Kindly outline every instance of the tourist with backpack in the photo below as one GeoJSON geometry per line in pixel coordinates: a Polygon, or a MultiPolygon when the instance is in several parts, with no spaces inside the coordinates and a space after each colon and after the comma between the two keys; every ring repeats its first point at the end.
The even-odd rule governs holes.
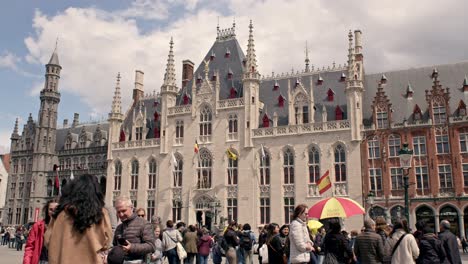
{"type": "Polygon", "coordinates": [[[420,253],[415,237],[409,233],[408,224],[406,219],[401,219],[396,221],[392,233],[390,234],[389,241],[388,245],[391,250],[391,263],[397,263],[401,264],[404,263],[406,264],[415,263],[415,261],[418,257],[420,253]]]}
{"type": "Polygon", "coordinates": [[[237,261],[237,254],[236,249],[239,244],[239,239],[237,235],[237,225],[236,221],[231,221],[224,234],[224,239],[227,245],[227,249],[225,254],[226,256],[227,263],[232,264],[238,264],[237,261]]]}
{"type": "Polygon", "coordinates": [[[239,245],[240,255],[243,258],[239,260],[239,263],[249,264],[253,264],[253,246],[256,242],[255,235],[251,230],[251,226],[247,223],[248,224],[244,224],[241,232],[239,232],[239,245]]]}

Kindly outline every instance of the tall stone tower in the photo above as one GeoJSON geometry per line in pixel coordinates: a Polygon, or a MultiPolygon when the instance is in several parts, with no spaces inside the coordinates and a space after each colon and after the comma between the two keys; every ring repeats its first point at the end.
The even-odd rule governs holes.
{"type": "Polygon", "coordinates": [[[47,176],[52,177],[48,173],[53,170],[53,165],[58,164],[58,160],[55,148],[56,146],[56,134],[58,106],[60,101],[59,84],[60,74],[63,67],[60,66],[56,47],[46,67],[44,88],[40,91],[40,101],[41,101],[35,135],[35,144],[33,152],[33,165],[31,179],[26,179],[32,181],[32,187],[30,201],[30,205],[34,208],[42,208],[47,196],[47,176]]]}
{"type": "Polygon", "coordinates": [[[258,128],[259,122],[259,108],[260,106],[259,95],[260,75],[257,68],[257,64],[255,50],[255,46],[253,36],[253,26],[252,21],[250,21],[249,30],[249,35],[246,59],[246,61],[243,78],[244,99],[245,107],[245,122],[244,147],[253,147],[252,134],[252,130],[258,128]]]}
{"type": "Polygon", "coordinates": [[[167,153],[168,137],[169,134],[172,134],[172,131],[168,131],[169,128],[167,119],[168,113],[168,108],[175,106],[176,102],[176,98],[178,89],[176,85],[175,72],[175,68],[173,48],[173,39],[171,38],[170,44],[170,48],[167,61],[166,70],[164,78],[164,82],[161,88],[161,133],[160,152],[164,154],[167,153]]]}
{"type": "Polygon", "coordinates": [[[363,127],[362,120],[362,96],[364,91],[363,82],[364,71],[363,66],[363,60],[361,36],[361,31],[356,29],[354,33],[355,39],[354,48],[353,45],[353,35],[350,30],[348,36],[349,41],[348,64],[348,72],[346,92],[348,117],[351,127],[351,136],[353,141],[362,140],[362,131],[363,127]]]}

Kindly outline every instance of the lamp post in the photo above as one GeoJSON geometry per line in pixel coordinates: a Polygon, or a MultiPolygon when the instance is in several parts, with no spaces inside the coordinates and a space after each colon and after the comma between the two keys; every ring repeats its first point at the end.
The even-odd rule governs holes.
{"type": "Polygon", "coordinates": [[[403,182],[405,201],[405,216],[408,222],[408,226],[410,226],[409,211],[409,196],[408,191],[409,185],[409,181],[408,177],[410,169],[412,166],[412,162],[413,150],[409,149],[407,143],[404,143],[402,148],[399,150],[400,165],[402,169],[403,175],[403,182]]]}
{"type": "Polygon", "coordinates": [[[373,207],[375,199],[375,195],[373,191],[370,191],[368,195],[367,196],[367,201],[369,205],[370,203],[369,216],[372,219],[374,219],[373,211],[373,207]]]}

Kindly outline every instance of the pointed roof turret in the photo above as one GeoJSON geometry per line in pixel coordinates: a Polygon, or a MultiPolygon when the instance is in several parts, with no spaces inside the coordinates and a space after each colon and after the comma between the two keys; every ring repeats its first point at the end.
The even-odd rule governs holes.
{"type": "Polygon", "coordinates": [[[17,118],[16,117],[14,128],[14,130],[11,136],[11,140],[14,140],[19,139],[18,128],[19,119],[17,118]]]}
{"type": "Polygon", "coordinates": [[[306,40],[306,44],[305,55],[306,55],[305,62],[305,72],[310,72],[310,68],[309,66],[310,62],[308,54],[308,47],[307,42],[306,40]]]}
{"type": "Polygon", "coordinates": [[[246,72],[249,73],[257,73],[257,63],[255,51],[255,47],[253,35],[253,27],[252,20],[250,20],[249,29],[249,35],[247,51],[246,60],[247,58],[246,65],[246,72]]]}
{"type": "Polygon", "coordinates": [[[52,64],[55,65],[60,66],[60,63],[59,62],[57,50],[58,50],[58,39],[57,37],[55,48],[53,53],[48,63],[48,64],[52,64]]]}
{"type": "Polygon", "coordinates": [[[121,112],[121,101],[120,82],[120,78],[121,80],[120,71],[117,76],[117,80],[114,95],[112,105],[111,113],[118,114],[122,113],[121,112]]]}
{"type": "Polygon", "coordinates": [[[176,86],[175,85],[175,66],[174,59],[173,46],[174,42],[172,36],[169,45],[170,43],[170,48],[167,61],[166,70],[164,80],[164,85],[176,86]]]}
{"type": "Polygon", "coordinates": [[[381,79],[382,80],[380,80],[382,84],[385,84],[387,82],[387,78],[384,73],[383,75],[382,73],[381,79]]]}

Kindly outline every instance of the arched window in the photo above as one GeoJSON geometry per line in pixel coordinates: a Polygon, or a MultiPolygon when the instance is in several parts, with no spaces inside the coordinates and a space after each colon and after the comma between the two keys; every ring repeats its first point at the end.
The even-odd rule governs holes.
{"type": "Polygon", "coordinates": [[[174,169],[173,182],[173,187],[182,187],[183,179],[183,159],[178,155],[176,155],[176,164],[174,169]]]}
{"type": "Polygon", "coordinates": [[[201,109],[200,114],[200,125],[199,123],[200,129],[200,141],[205,142],[209,142],[211,141],[212,127],[212,112],[208,105],[206,105],[201,109]]]}
{"type": "Polygon", "coordinates": [[[212,158],[211,154],[208,150],[204,148],[200,150],[198,165],[198,181],[197,185],[198,189],[207,189],[211,188],[212,184],[212,158]]]}
{"type": "Polygon", "coordinates": [[[86,146],[86,142],[87,138],[86,140],[86,135],[82,135],[81,137],[80,135],[79,142],[79,148],[85,148],[86,146]]]}
{"type": "Polygon", "coordinates": [[[133,160],[131,164],[131,190],[136,190],[138,187],[138,178],[139,168],[139,164],[137,160],[133,160]]]}
{"type": "Polygon", "coordinates": [[[116,161],[115,164],[114,184],[114,190],[121,190],[121,186],[122,168],[122,163],[120,161],[116,161]]]}
{"type": "Polygon", "coordinates": [[[183,144],[184,132],[184,124],[183,120],[177,120],[176,123],[176,131],[175,140],[177,145],[183,144]]]}
{"type": "Polygon", "coordinates": [[[374,136],[374,137],[368,140],[368,151],[369,159],[379,159],[380,157],[380,144],[379,140],[377,136],[374,136]]]}
{"type": "Polygon", "coordinates": [[[70,137],[68,137],[65,144],[65,150],[70,150],[72,145],[72,138],[70,137]]]}
{"type": "Polygon", "coordinates": [[[444,104],[440,103],[434,103],[433,107],[433,111],[434,123],[437,124],[442,124],[446,123],[446,109],[444,104]]]}
{"type": "Polygon", "coordinates": [[[284,161],[283,165],[284,179],[284,184],[294,184],[294,155],[291,150],[289,148],[284,151],[284,155],[283,159],[284,161]]]}
{"type": "Polygon", "coordinates": [[[335,172],[335,182],[345,182],[346,180],[346,157],[345,150],[342,145],[338,145],[335,149],[334,152],[335,161],[334,159],[335,172]]]}
{"type": "Polygon", "coordinates": [[[85,157],[81,157],[80,160],[79,169],[85,169],[86,167],[86,159],[85,157]]]}
{"type": "MultiPolygon", "coordinates": [[[[228,185],[237,185],[238,183],[238,159],[234,160],[230,158],[228,158],[228,166],[227,171],[228,181],[228,185]]],[[[230,151],[234,152],[233,150],[230,151]]],[[[237,153],[234,154],[238,155],[237,153]]]]}
{"type": "Polygon", "coordinates": [[[230,116],[229,114],[228,125],[228,140],[237,140],[238,136],[238,119],[236,114],[231,114],[230,116]]]}
{"type": "Polygon", "coordinates": [[[269,153],[266,152],[263,147],[262,148],[260,151],[260,185],[269,185],[270,183],[270,157],[269,153]]]}
{"type": "Polygon", "coordinates": [[[148,181],[148,189],[156,189],[156,185],[157,169],[157,165],[155,160],[153,158],[149,163],[148,181]]]}
{"type": "Polygon", "coordinates": [[[388,141],[389,151],[389,157],[398,157],[400,149],[401,144],[401,140],[400,136],[396,134],[391,134],[388,141]]]}
{"type": "Polygon", "coordinates": [[[309,178],[309,183],[314,184],[316,184],[320,178],[320,154],[318,149],[314,146],[313,146],[309,148],[308,154],[308,158],[309,178]]]}

